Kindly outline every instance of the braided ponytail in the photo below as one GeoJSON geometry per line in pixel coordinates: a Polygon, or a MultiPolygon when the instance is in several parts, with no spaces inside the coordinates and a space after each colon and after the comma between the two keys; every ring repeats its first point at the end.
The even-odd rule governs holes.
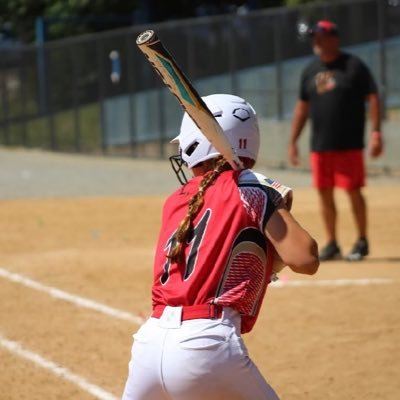
{"type": "Polygon", "coordinates": [[[176,232],[174,245],[167,256],[172,262],[179,262],[183,255],[184,245],[193,227],[192,222],[198,213],[204,202],[204,194],[208,187],[212,185],[212,184],[223,171],[230,169],[230,165],[222,156],[217,159],[211,160],[215,163],[214,169],[206,173],[200,182],[198,191],[189,201],[187,214],[181,222],[176,232]]]}

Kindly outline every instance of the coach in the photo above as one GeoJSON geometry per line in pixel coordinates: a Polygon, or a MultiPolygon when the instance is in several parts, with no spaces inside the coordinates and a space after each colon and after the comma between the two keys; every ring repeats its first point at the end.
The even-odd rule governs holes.
{"type": "Polygon", "coordinates": [[[300,97],[295,106],[288,152],[290,162],[294,165],[299,165],[299,154],[297,142],[309,115],[312,123],[311,142],[311,154],[310,159],[314,185],[319,193],[322,216],[327,237],[327,243],[320,253],[320,260],[327,260],[341,258],[341,251],[337,241],[336,226],[337,215],[333,188],[338,187],[345,190],[349,196],[358,234],[357,240],[346,259],[351,260],[360,260],[370,252],[367,237],[367,213],[365,200],[361,190],[365,183],[364,155],[365,103],[369,101],[369,110],[372,131],[369,138],[368,152],[371,157],[378,157],[383,151],[383,143],[380,128],[380,105],[376,84],[367,66],[358,57],[341,51],[339,47],[339,35],[337,25],[330,21],[320,20],[309,32],[312,39],[314,53],[317,57],[303,70],[300,87],[300,97]]]}

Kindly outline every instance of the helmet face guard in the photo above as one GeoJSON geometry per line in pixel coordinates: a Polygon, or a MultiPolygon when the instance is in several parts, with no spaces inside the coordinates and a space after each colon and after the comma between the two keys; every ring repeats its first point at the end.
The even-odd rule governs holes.
{"type": "Polygon", "coordinates": [[[178,180],[182,185],[187,184],[188,180],[182,167],[186,165],[184,161],[182,160],[181,155],[174,155],[169,157],[169,159],[172,168],[175,173],[178,180]]]}
{"type": "MultiPolygon", "coordinates": [[[[243,99],[237,96],[225,94],[216,94],[208,96],[201,97],[221,127],[224,133],[236,154],[240,157],[245,157],[255,161],[257,159],[260,143],[260,135],[256,113],[252,106],[243,99]]],[[[182,168],[183,165],[190,169],[204,161],[218,157],[220,154],[199,129],[186,112],[182,120],[179,135],[170,143],[179,143],[179,156],[174,156],[170,158],[171,165],[178,178],[179,182],[183,184],[188,182],[182,168]]]]}

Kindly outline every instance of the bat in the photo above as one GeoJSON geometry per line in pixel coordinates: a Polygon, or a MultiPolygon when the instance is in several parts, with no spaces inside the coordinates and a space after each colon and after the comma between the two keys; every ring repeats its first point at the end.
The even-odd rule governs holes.
{"type": "Polygon", "coordinates": [[[164,46],[153,30],[146,30],[137,36],[136,43],[161,78],[164,83],[175,97],[200,130],[207,138],[210,142],[232,167],[235,171],[243,168],[242,163],[234,151],[228,140],[224,134],[222,129],[215,118],[189,80],[185,75],[177,64],[173,57],[164,46]]]}

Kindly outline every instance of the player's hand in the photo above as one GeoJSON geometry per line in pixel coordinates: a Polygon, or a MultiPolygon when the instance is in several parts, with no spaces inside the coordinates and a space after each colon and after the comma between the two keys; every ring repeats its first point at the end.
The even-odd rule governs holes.
{"type": "Polygon", "coordinates": [[[291,143],[289,144],[288,153],[288,157],[290,162],[293,166],[297,166],[300,165],[299,152],[297,144],[293,143],[291,143]]]}
{"type": "Polygon", "coordinates": [[[368,150],[369,155],[374,158],[379,157],[383,152],[383,141],[381,132],[377,131],[375,131],[371,133],[371,135],[368,150]]]}

